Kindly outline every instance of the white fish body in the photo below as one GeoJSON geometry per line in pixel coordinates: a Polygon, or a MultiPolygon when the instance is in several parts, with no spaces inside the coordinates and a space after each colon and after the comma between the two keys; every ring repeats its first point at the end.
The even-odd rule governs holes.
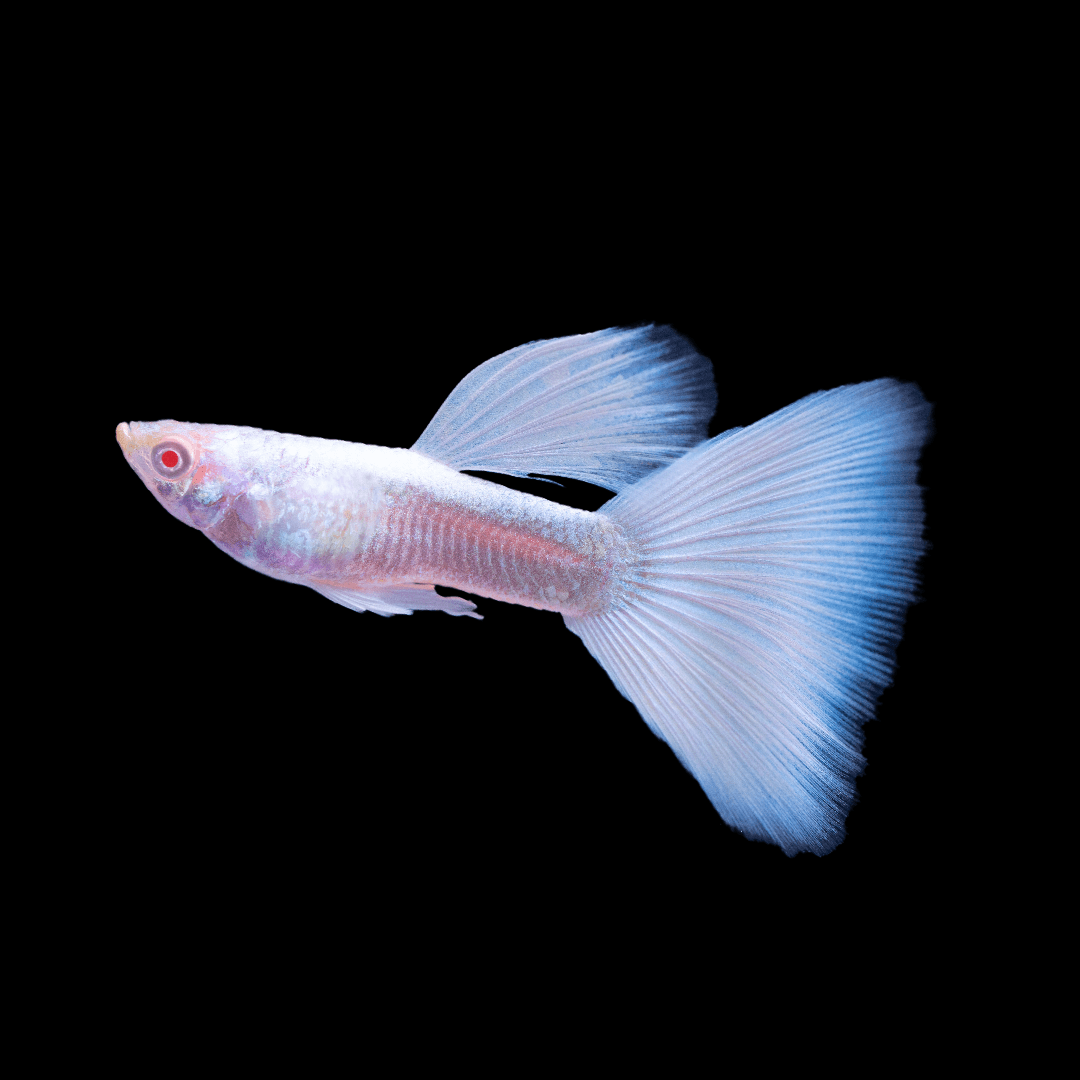
{"type": "Polygon", "coordinates": [[[310,586],[344,605],[393,615],[420,608],[439,608],[454,614],[471,614],[476,606],[462,598],[440,597],[432,587],[436,583],[492,598],[577,616],[604,609],[609,604],[613,570],[629,559],[621,528],[604,515],[578,510],[461,473],[414,451],[279,434],[256,429],[168,422],[120,426],[117,437],[128,453],[182,440],[190,445],[193,467],[183,481],[150,480],[151,490],[185,488],[171,504],[176,516],[201,529],[218,548],[252,568],[277,578],[310,586]]]}
{"type": "Polygon", "coordinates": [[[672,331],[649,327],[534,343],[490,360],[463,379],[411,451],[240,428],[169,421],[118,425],[117,437],[129,462],[171,514],[204,532],[217,547],[255,570],[313,588],[338,604],[388,615],[428,608],[477,617],[472,601],[436,594],[435,584],[505,601],[559,612],[658,736],[667,741],[731,826],[786,850],[827,852],[839,843],[861,765],[861,727],[890,678],[906,606],[914,599],[923,515],[915,463],[929,430],[929,408],[916,388],[886,379],[814,395],[753,425],[702,442],[716,400],[710,364],[672,331]],[[598,512],[578,510],[464,474],[461,469],[574,476],[620,492],[598,512]]]}

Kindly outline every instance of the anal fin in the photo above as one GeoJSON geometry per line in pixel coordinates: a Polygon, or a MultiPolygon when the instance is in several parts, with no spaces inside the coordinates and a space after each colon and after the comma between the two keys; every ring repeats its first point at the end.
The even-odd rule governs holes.
{"type": "Polygon", "coordinates": [[[409,583],[386,585],[366,584],[355,589],[319,583],[311,583],[310,587],[331,601],[356,611],[371,611],[384,616],[399,614],[410,614],[416,610],[440,610],[454,616],[466,615],[473,618],[482,619],[482,615],[475,612],[476,605],[463,597],[453,596],[445,597],[435,592],[434,585],[409,583]]]}

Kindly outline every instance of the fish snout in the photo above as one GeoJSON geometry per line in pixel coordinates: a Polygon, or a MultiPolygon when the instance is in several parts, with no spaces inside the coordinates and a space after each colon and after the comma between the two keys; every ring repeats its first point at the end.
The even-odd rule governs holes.
{"type": "Polygon", "coordinates": [[[122,422],[116,426],[116,438],[124,453],[128,453],[133,443],[133,436],[131,431],[127,422],[122,422]]]}

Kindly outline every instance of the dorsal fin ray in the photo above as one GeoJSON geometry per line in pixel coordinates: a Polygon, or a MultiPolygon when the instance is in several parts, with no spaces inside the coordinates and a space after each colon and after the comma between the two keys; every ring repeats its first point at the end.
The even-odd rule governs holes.
{"type": "Polygon", "coordinates": [[[463,379],[444,402],[412,449],[459,470],[478,470],[521,476],[544,474],[571,477],[619,492],[655,469],[671,463],[707,437],[707,430],[717,399],[710,360],[698,354],[691,343],[668,327],[649,326],[630,329],[613,329],[531,343],[505,352],[483,363],[463,379]]]}

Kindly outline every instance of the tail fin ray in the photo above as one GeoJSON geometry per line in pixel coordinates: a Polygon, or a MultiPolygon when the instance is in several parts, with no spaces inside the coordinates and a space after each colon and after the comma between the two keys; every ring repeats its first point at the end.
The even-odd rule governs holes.
{"type": "Polygon", "coordinates": [[[861,728],[891,677],[906,608],[915,598],[923,516],[916,461],[929,431],[929,407],[916,387],[886,379],[814,395],[750,427],[704,443],[664,470],[626,489],[602,508],[638,547],[639,559],[629,583],[608,612],[567,621],[657,735],[668,743],[728,823],[750,837],[778,844],[788,855],[805,850],[824,854],[840,842],[863,762],[861,728]]]}

